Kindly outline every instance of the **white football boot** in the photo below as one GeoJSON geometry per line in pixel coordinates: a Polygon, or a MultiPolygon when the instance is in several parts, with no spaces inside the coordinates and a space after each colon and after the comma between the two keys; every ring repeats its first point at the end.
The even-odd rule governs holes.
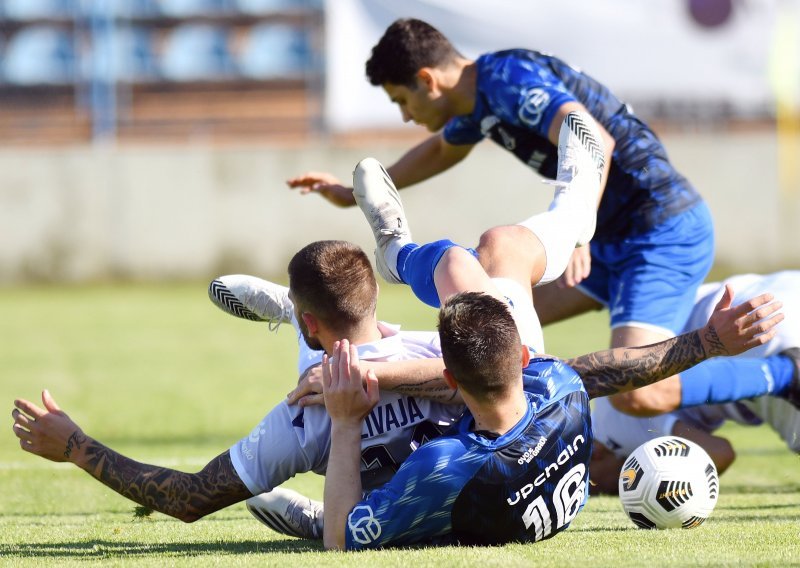
{"type": "Polygon", "coordinates": [[[252,276],[239,274],[219,276],[209,284],[208,293],[210,300],[220,309],[233,316],[253,321],[267,321],[271,332],[276,330],[282,322],[291,323],[294,317],[294,306],[288,295],[289,288],[252,276]]]}
{"type": "Polygon", "coordinates": [[[397,190],[389,175],[380,163],[373,158],[366,158],[357,164],[353,174],[353,194],[355,199],[371,226],[377,246],[375,253],[376,267],[379,274],[389,283],[403,283],[397,272],[396,263],[397,253],[404,243],[411,242],[411,235],[397,190]],[[387,255],[390,245],[395,246],[387,255]]]}
{"type": "Polygon", "coordinates": [[[575,246],[583,246],[591,240],[595,232],[598,203],[605,160],[601,135],[593,118],[585,112],[571,111],[565,118],[560,131],[558,147],[558,168],[556,180],[546,182],[557,186],[554,199],[569,199],[575,208],[581,212],[583,227],[575,246]]]}
{"type": "Polygon", "coordinates": [[[257,495],[247,500],[246,505],[249,511],[261,522],[278,533],[305,539],[321,539],[323,535],[323,503],[309,499],[293,490],[278,487],[269,492],[257,495]]]}

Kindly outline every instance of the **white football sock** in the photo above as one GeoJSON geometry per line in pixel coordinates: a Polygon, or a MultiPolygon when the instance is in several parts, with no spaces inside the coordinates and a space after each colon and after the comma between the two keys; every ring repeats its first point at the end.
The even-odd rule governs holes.
{"type": "Polygon", "coordinates": [[[516,324],[522,344],[531,347],[538,353],[544,353],[544,341],[541,325],[530,296],[530,289],[526,290],[515,280],[504,278],[492,278],[491,280],[497,288],[508,300],[511,307],[511,312],[516,324]]]}

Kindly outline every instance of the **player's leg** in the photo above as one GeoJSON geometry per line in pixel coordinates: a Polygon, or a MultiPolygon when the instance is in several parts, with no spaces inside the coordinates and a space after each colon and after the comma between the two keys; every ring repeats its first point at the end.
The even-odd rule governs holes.
{"type": "MultiPolygon", "coordinates": [[[[693,306],[696,291],[704,279],[713,261],[713,227],[707,207],[701,204],[696,207],[675,217],[643,234],[629,237],[623,241],[610,243],[592,243],[592,273],[598,268],[607,272],[607,299],[612,332],[611,347],[630,347],[650,344],[667,339],[681,333],[693,306]]],[[[642,416],[647,416],[672,410],[679,406],[682,379],[675,376],[646,387],[611,397],[612,404],[621,411],[642,416]]],[[[591,273],[588,279],[590,287],[593,279],[591,273]]]]}
{"type": "MultiPolygon", "coordinates": [[[[588,281],[584,281],[581,286],[575,287],[563,288],[554,282],[533,289],[534,304],[542,325],[544,326],[571,318],[590,311],[597,311],[602,309],[608,302],[602,302],[587,293],[586,285],[588,281]]],[[[589,278],[593,280],[600,280],[599,274],[600,269],[593,269],[589,278]]]]}
{"type": "Polygon", "coordinates": [[[358,164],[354,172],[354,195],[357,203],[364,213],[372,228],[376,241],[376,266],[394,282],[407,283],[418,298],[430,306],[438,307],[444,299],[458,292],[471,291],[483,292],[507,301],[514,307],[513,312],[523,341],[538,350],[542,350],[541,330],[534,312],[530,296],[530,276],[536,252],[527,247],[519,247],[507,253],[515,258],[513,274],[498,274],[496,280],[489,276],[475,257],[476,252],[460,247],[448,239],[420,245],[412,241],[402,204],[389,176],[376,160],[368,158],[358,164]]]}
{"type": "Polygon", "coordinates": [[[530,282],[535,285],[550,282],[558,278],[564,271],[576,246],[587,243],[593,235],[596,221],[596,212],[604,166],[601,134],[597,131],[595,121],[584,112],[573,111],[567,115],[561,127],[558,148],[558,164],[557,179],[551,182],[557,187],[548,211],[532,216],[513,226],[496,227],[483,234],[477,250],[481,264],[489,275],[510,278],[518,269],[513,257],[515,250],[527,247],[535,262],[523,265],[530,282]]]}
{"type": "Polygon", "coordinates": [[[790,451],[800,454],[800,409],[787,401],[780,398],[770,397],[759,397],[754,399],[742,401],[743,405],[754,413],[771,427],[784,441],[790,451]]]}
{"type": "Polygon", "coordinates": [[[719,474],[721,474],[728,469],[735,459],[736,455],[733,447],[728,439],[694,427],[687,423],[679,420],[673,425],[672,434],[685,438],[700,445],[709,455],[714,463],[719,474]]]}

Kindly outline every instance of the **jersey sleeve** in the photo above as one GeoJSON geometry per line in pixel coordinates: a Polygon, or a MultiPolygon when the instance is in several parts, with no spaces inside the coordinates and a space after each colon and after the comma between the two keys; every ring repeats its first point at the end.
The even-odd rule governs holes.
{"type": "Polygon", "coordinates": [[[452,525],[451,516],[453,505],[461,491],[482,462],[464,448],[464,444],[457,438],[443,438],[427,443],[411,455],[387,484],[371,493],[354,507],[348,515],[345,533],[346,550],[355,550],[407,545],[425,542],[435,537],[450,532],[452,525]]]}
{"type": "Polygon", "coordinates": [[[324,467],[330,441],[330,420],[322,407],[311,407],[304,409],[297,407],[291,407],[284,401],[271,410],[254,429],[230,448],[229,452],[234,469],[246,486],[254,495],[269,491],[299,473],[315,470],[324,467]]]}
{"type": "Polygon", "coordinates": [[[447,142],[453,144],[477,143],[485,136],[485,131],[494,126],[494,121],[500,121],[524,128],[546,138],[551,124],[558,110],[563,104],[578,100],[562,80],[546,65],[535,60],[508,54],[488,55],[479,62],[480,67],[476,97],[476,111],[470,115],[455,117],[445,126],[444,137],[447,142]]]}

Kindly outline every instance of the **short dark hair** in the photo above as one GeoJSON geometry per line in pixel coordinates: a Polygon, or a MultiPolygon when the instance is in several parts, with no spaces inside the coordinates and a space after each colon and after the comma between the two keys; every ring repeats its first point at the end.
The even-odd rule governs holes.
{"type": "Polygon", "coordinates": [[[360,247],[345,241],[328,240],[314,242],[306,246],[294,255],[288,266],[290,290],[294,301],[302,311],[309,311],[332,329],[346,331],[348,327],[361,323],[365,318],[374,316],[377,306],[377,284],[373,270],[368,257],[360,247]]]}
{"type": "Polygon", "coordinates": [[[436,67],[461,56],[448,39],[438,30],[426,22],[416,19],[398,19],[388,27],[379,41],[373,48],[371,56],[366,65],[366,74],[371,84],[375,86],[387,84],[401,85],[411,88],[415,87],[415,77],[418,71],[425,67],[436,67]]]}
{"type": "Polygon", "coordinates": [[[460,387],[475,397],[493,401],[504,393],[521,375],[521,341],[513,318],[506,304],[494,297],[481,292],[463,292],[449,297],[439,312],[438,327],[444,363],[460,387]]]}

